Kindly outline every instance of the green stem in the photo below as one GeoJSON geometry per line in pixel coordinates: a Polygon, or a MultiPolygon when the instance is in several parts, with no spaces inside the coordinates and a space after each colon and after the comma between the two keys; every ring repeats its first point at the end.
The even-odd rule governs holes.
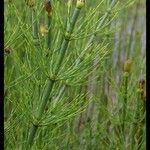
{"type": "Polygon", "coordinates": [[[60,50],[60,54],[56,65],[55,74],[57,75],[58,72],[61,66],[61,64],[65,55],[67,49],[70,39],[72,33],[75,25],[75,23],[80,12],[80,9],[76,8],[75,9],[72,19],[71,20],[70,26],[69,24],[65,37],[65,38],[62,43],[61,49],[60,50]]]}
{"type": "MultiPolygon", "coordinates": [[[[70,35],[64,38],[66,39],[64,39],[60,49],[60,53],[56,66],[55,75],[57,75],[60,67],[61,67],[62,62],[65,56],[66,51],[70,40],[70,37],[72,33],[76,22],[80,12],[80,9],[79,8],[75,8],[75,10],[73,16],[71,20],[70,26],[67,29],[67,34],[70,35]]],[[[37,116],[37,117],[38,123],[42,117],[44,111],[47,103],[50,97],[51,92],[53,88],[53,86],[55,82],[55,80],[48,79],[47,84],[47,86],[45,90],[42,98],[42,102],[40,108],[39,107],[39,112],[37,116]]],[[[38,125],[33,125],[31,129],[30,136],[29,134],[28,142],[27,144],[31,147],[33,145],[33,141],[37,130],[38,129],[38,125]]]]}
{"type": "Polygon", "coordinates": [[[46,21],[47,21],[48,29],[48,35],[46,41],[46,49],[48,50],[48,54],[47,57],[49,55],[49,51],[51,47],[51,37],[52,39],[51,32],[51,24],[52,20],[51,16],[47,16],[46,21]]]}
{"type": "Polygon", "coordinates": [[[28,145],[27,147],[30,148],[28,146],[30,146],[32,144],[33,140],[34,137],[37,130],[38,126],[33,125],[30,132],[31,133],[28,140],[28,145]]]}
{"type": "Polygon", "coordinates": [[[122,115],[123,119],[123,125],[122,126],[123,132],[125,135],[125,129],[124,129],[126,117],[127,103],[127,94],[128,82],[128,78],[126,75],[124,78],[124,88],[123,86],[124,90],[123,103],[123,117],[122,115]]]}
{"type": "Polygon", "coordinates": [[[40,117],[41,119],[43,113],[48,100],[52,90],[55,80],[48,79],[46,88],[45,89],[42,99],[42,103],[39,109],[39,112],[37,116],[38,116],[37,119],[40,120],[40,117]]]}
{"type": "MultiPolygon", "coordinates": [[[[52,90],[54,84],[54,80],[52,80],[48,79],[46,88],[45,89],[42,99],[42,103],[40,108],[39,111],[38,115],[37,116],[37,117],[38,122],[41,118],[44,111],[46,105],[49,98],[49,96],[52,90]]],[[[31,129],[30,134],[28,140],[28,145],[30,145],[30,147],[33,143],[34,138],[37,130],[38,128],[38,123],[37,125],[33,125],[31,129]]]]}
{"type": "Polygon", "coordinates": [[[38,33],[38,25],[37,16],[36,9],[34,8],[32,8],[32,35],[34,43],[35,48],[36,46],[36,51],[40,58],[42,55],[42,53],[40,52],[42,52],[40,48],[39,40],[38,33]]]}
{"type": "Polygon", "coordinates": [[[38,36],[38,27],[36,17],[36,12],[34,8],[32,10],[32,35],[35,40],[38,36]]]}

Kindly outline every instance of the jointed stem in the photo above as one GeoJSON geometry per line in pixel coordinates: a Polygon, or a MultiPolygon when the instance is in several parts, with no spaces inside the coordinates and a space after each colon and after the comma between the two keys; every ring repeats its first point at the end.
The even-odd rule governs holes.
{"type": "Polygon", "coordinates": [[[123,103],[123,126],[122,127],[124,133],[124,126],[126,118],[126,114],[127,104],[127,95],[128,81],[128,77],[125,77],[124,82],[124,90],[123,103]]]}
{"type": "Polygon", "coordinates": [[[47,48],[50,48],[51,40],[51,28],[50,30],[51,24],[51,17],[47,17],[48,31],[47,45],[47,48]]]}
{"type": "MultiPolygon", "coordinates": [[[[81,9],[79,8],[75,8],[75,10],[73,14],[73,16],[71,20],[70,26],[67,28],[67,32],[65,36],[65,38],[62,43],[59,56],[56,66],[55,71],[55,76],[57,75],[62,63],[65,56],[66,51],[69,43],[70,37],[72,33],[76,22],[79,15],[81,9]]],[[[37,118],[38,122],[39,122],[42,117],[42,115],[45,109],[45,107],[50,97],[51,92],[53,88],[53,86],[55,82],[55,80],[48,79],[47,84],[47,86],[43,95],[42,100],[41,107],[40,105],[38,116],[37,114],[37,118]]],[[[33,125],[31,129],[31,131],[28,139],[27,148],[28,146],[30,147],[32,146],[35,135],[38,128],[38,124],[37,125],[33,125]]]]}

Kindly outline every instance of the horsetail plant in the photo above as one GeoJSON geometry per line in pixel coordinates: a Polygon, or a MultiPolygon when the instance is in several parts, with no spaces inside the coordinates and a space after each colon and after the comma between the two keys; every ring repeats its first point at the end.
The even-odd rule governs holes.
{"type": "Polygon", "coordinates": [[[128,81],[129,83],[128,79],[129,81],[129,76],[131,71],[131,67],[132,61],[129,59],[125,62],[124,67],[123,82],[123,108],[122,112],[123,110],[122,115],[122,120],[123,118],[122,122],[123,121],[122,128],[124,135],[125,133],[125,125],[126,117],[127,105],[128,91],[128,81]]]}
{"type": "MultiPolygon", "coordinates": [[[[70,40],[71,36],[72,33],[76,22],[80,13],[80,11],[83,7],[84,5],[84,1],[82,0],[77,0],[76,8],[75,8],[70,24],[66,30],[66,32],[64,38],[64,39],[61,45],[59,57],[57,61],[55,72],[54,71],[55,77],[58,73],[59,69],[60,68],[62,63],[65,56],[66,51],[70,40]]],[[[37,119],[38,123],[34,124],[33,125],[30,132],[28,140],[27,147],[28,149],[28,145],[31,147],[33,143],[33,141],[35,137],[36,132],[38,128],[38,126],[40,122],[40,120],[45,109],[47,103],[49,99],[51,92],[53,88],[53,86],[56,80],[52,79],[49,78],[47,81],[47,85],[42,98],[42,102],[37,115],[37,119]]]]}

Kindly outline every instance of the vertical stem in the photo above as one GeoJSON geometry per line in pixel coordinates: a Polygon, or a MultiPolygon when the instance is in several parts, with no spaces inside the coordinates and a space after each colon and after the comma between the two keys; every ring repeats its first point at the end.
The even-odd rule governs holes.
{"type": "Polygon", "coordinates": [[[42,103],[39,109],[38,115],[36,116],[38,116],[37,119],[40,120],[40,117],[41,119],[43,113],[48,100],[53,87],[55,80],[48,79],[46,88],[43,95],[42,99],[42,103]]]}
{"type": "Polygon", "coordinates": [[[47,20],[48,30],[48,36],[46,42],[46,46],[48,47],[45,47],[49,50],[50,50],[51,42],[51,17],[48,16],[46,19],[47,20]]]}
{"type": "Polygon", "coordinates": [[[50,0],[45,0],[45,9],[47,13],[46,20],[48,28],[48,33],[46,41],[46,48],[48,51],[47,57],[49,54],[49,52],[51,44],[51,28],[52,14],[52,9],[50,0]]]}
{"type": "MultiPolygon", "coordinates": [[[[122,125],[123,132],[126,132],[124,130],[124,128],[125,124],[124,126],[126,118],[127,102],[127,95],[128,81],[128,77],[125,76],[124,79],[124,88],[123,86],[124,90],[123,103],[123,127],[122,125]]],[[[125,134],[125,133],[124,133],[124,134],[125,134]]]]}
{"type": "Polygon", "coordinates": [[[33,8],[32,11],[32,35],[35,40],[38,36],[38,27],[37,23],[36,14],[35,8],[33,8]]]}
{"type": "Polygon", "coordinates": [[[41,52],[42,52],[40,48],[39,40],[38,33],[38,27],[37,14],[34,6],[32,9],[32,35],[34,42],[34,46],[36,47],[36,51],[39,56],[40,56],[41,58],[42,54],[41,52]]]}
{"type": "Polygon", "coordinates": [[[34,137],[37,130],[38,126],[33,125],[33,127],[31,129],[31,133],[29,137],[29,141],[28,144],[31,145],[33,137],[34,137]]]}
{"type": "MultiPolygon", "coordinates": [[[[39,111],[37,117],[38,122],[42,116],[43,113],[46,105],[49,98],[49,96],[52,90],[54,84],[54,80],[52,80],[48,79],[46,88],[45,89],[42,99],[42,103],[39,109],[39,111]]],[[[37,130],[38,129],[38,125],[33,125],[31,129],[30,134],[28,140],[28,144],[30,147],[33,143],[34,138],[37,130]]]]}
{"type": "MultiPolygon", "coordinates": [[[[60,68],[62,63],[65,56],[66,51],[70,40],[70,37],[72,33],[76,22],[80,12],[81,8],[75,8],[75,10],[73,14],[73,16],[71,20],[70,26],[67,29],[67,35],[65,35],[65,39],[64,39],[62,44],[61,47],[59,57],[56,65],[55,74],[56,75],[58,74],[59,68],[60,68]],[[68,35],[70,36],[67,36],[68,35]]],[[[47,84],[47,86],[45,90],[42,98],[42,102],[40,108],[39,107],[39,112],[37,116],[37,118],[38,122],[39,122],[42,117],[43,113],[45,109],[45,107],[50,97],[51,92],[53,88],[53,86],[55,82],[55,80],[48,79],[47,84]]],[[[31,131],[29,135],[28,142],[27,144],[31,147],[32,146],[35,135],[38,128],[38,124],[37,125],[33,125],[31,129],[31,131]]]]}
{"type": "Polygon", "coordinates": [[[71,34],[74,28],[75,23],[80,12],[80,9],[76,8],[75,9],[71,22],[69,27],[68,28],[66,33],[65,38],[62,43],[61,50],[60,48],[60,53],[56,66],[55,70],[55,74],[57,74],[61,66],[61,64],[65,55],[69,42],[71,34]]]}

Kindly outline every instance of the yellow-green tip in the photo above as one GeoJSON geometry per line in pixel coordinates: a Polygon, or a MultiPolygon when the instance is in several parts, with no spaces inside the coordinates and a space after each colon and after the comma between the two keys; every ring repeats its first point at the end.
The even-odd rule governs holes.
{"type": "Polygon", "coordinates": [[[85,4],[85,0],[77,0],[76,8],[77,7],[79,9],[81,9],[85,4]]]}
{"type": "Polygon", "coordinates": [[[124,72],[130,73],[132,64],[132,61],[129,59],[125,62],[124,67],[124,72]]]}
{"type": "Polygon", "coordinates": [[[48,31],[44,25],[40,25],[40,30],[39,30],[42,36],[44,36],[47,32],[48,34],[48,31]]]}
{"type": "Polygon", "coordinates": [[[35,5],[35,0],[25,0],[26,4],[30,7],[34,7],[35,5]]]}

